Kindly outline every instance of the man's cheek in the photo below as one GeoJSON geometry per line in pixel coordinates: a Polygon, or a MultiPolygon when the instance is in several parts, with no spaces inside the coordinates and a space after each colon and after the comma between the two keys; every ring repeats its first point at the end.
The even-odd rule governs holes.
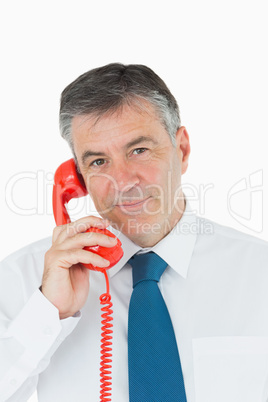
{"type": "Polygon", "coordinates": [[[117,187],[117,183],[114,178],[110,175],[105,173],[91,173],[86,175],[85,182],[88,189],[91,193],[95,193],[96,190],[101,188],[106,190],[104,191],[106,191],[110,188],[112,188],[116,189],[117,187]]]}
{"type": "Polygon", "coordinates": [[[108,214],[113,210],[115,203],[115,197],[114,193],[104,192],[102,187],[100,185],[98,188],[94,189],[94,191],[91,190],[90,195],[97,210],[100,214],[108,214]]]}

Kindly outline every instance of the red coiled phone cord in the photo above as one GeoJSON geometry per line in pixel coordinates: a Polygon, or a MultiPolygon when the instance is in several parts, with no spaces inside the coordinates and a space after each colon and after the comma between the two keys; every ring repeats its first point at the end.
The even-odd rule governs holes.
{"type": "Polygon", "coordinates": [[[104,273],[106,281],[106,292],[100,296],[100,304],[104,307],[100,308],[103,313],[101,317],[103,318],[102,322],[101,345],[101,361],[100,374],[101,380],[100,402],[107,402],[111,401],[111,394],[112,378],[111,374],[112,362],[112,335],[113,331],[112,329],[113,325],[111,321],[113,320],[112,313],[113,313],[110,293],[109,288],[109,281],[108,276],[106,270],[101,271],[104,273]]]}

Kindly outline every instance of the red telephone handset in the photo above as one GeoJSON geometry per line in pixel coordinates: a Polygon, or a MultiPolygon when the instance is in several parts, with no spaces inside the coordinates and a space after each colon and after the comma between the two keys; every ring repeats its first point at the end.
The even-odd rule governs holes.
{"type": "MultiPolygon", "coordinates": [[[[85,196],[88,194],[87,190],[83,183],[83,177],[77,172],[74,159],[70,159],[60,165],[55,173],[53,191],[53,211],[55,220],[57,225],[63,225],[71,222],[65,205],[73,198],[77,198],[85,196]]],[[[104,247],[96,245],[96,246],[85,247],[86,250],[93,252],[110,261],[109,267],[103,268],[96,267],[91,264],[82,264],[87,268],[100,271],[111,268],[113,266],[120,260],[123,255],[122,245],[119,239],[117,239],[117,244],[111,248],[104,247]]],[[[108,236],[116,238],[116,236],[106,229],[100,229],[92,227],[85,232],[96,232],[103,233],[108,236]]]]}
{"type": "MultiPolygon", "coordinates": [[[[123,255],[122,245],[119,239],[117,239],[117,244],[111,248],[103,247],[98,245],[83,248],[87,250],[100,255],[104,258],[110,260],[110,265],[106,268],[95,267],[91,264],[83,264],[86,268],[103,272],[105,276],[107,289],[106,293],[100,296],[101,305],[105,305],[102,309],[103,312],[101,349],[101,381],[100,402],[110,401],[111,391],[111,370],[112,332],[112,309],[111,296],[109,292],[109,281],[106,270],[112,267],[120,260],[123,255]]],[[[81,175],[77,172],[74,159],[70,159],[60,165],[55,173],[53,191],[53,211],[55,220],[57,225],[63,225],[71,222],[65,205],[73,198],[77,198],[85,196],[88,194],[81,175]]],[[[94,232],[103,233],[111,237],[117,237],[106,229],[100,229],[92,227],[85,232],[94,232]]]]}

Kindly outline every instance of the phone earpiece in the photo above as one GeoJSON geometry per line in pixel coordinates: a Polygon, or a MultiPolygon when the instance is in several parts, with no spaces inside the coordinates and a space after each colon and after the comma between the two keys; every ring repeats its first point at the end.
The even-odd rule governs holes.
{"type": "Polygon", "coordinates": [[[76,165],[73,158],[66,161],[59,166],[56,171],[54,176],[53,197],[53,211],[55,220],[57,225],[62,225],[71,222],[65,205],[73,198],[79,198],[87,195],[88,193],[83,180],[82,176],[78,173],[76,169],[76,165]]]}

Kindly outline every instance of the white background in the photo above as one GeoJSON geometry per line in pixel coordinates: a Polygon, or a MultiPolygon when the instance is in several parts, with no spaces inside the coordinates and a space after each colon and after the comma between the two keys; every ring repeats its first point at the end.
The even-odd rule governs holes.
{"type": "MultiPolygon", "coordinates": [[[[268,29],[267,1],[188,1],[99,1],[25,1],[4,2],[0,10],[1,48],[1,183],[1,242],[0,259],[22,246],[51,234],[54,224],[51,207],[52,175],[57,166],[72,155],[69,148],[58,132],[58,110],[60,94],[64,87],[85,71],[111,62],[136,63],[147,65],[163,78],[177,99],[180,106],[182,122],[188,130],[192,149],[188,171],[182,178],[184,183],[190,183],[196,190],[195,196],[199,196],[203,201],[192,203],[200,215],[268,241],[268,188],[267,184],[268,172],[267,144],[268,68],[267,48],[268,29]],[[203,197],[201,191],[203,186],[210,188],[203,197]],[[30,215],[25,212],[36,208],[30,215]],[[234,194],[229,198],[232,187],[234,194]]],[[[195,195],[189,187],[185,194],[195,195]]]]}

